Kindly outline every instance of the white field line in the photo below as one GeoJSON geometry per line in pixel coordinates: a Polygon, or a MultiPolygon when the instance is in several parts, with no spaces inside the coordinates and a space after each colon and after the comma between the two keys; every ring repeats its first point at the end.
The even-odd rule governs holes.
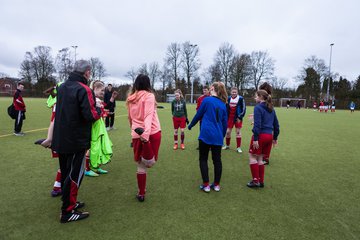
{"type": "MultiPolygon", "coordinates": [[[[49,128],[45,127],[47,128],[42,128],[30,130],[23,132],[26,133],[35,132],[47,130],[49,128]]],[[[12,133],[10,134],[0,135],[0,138],[12,136],[15,134],[12,133]]],[[[127,116],[127,114],[123,114],[125,115],[121,115],[115,116],[115,118],[120,117],[127,116]]]]}

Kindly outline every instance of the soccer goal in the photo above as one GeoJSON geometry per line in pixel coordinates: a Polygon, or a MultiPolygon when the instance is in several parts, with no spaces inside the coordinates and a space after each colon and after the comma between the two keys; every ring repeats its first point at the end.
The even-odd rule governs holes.
{"type": "Polygon", "coordinates": [[[306,103],[306,99],[298,98],[280,98],[279,104],[280,102],[280,107],[287,107],[289,104],[289,107],[297,107],[299,102],[301,104],[301,108],[305,108],[307,107],[306,103]]]}
{"type": "MultiPolygon", "coordinates": [[[[203,94],[193,94],[193,103],[197,103],[197,99],[203,94]]],[[[185,101],[188,103],[192,102],[191,101],[191,94],[185,94],[185,101]]]]}

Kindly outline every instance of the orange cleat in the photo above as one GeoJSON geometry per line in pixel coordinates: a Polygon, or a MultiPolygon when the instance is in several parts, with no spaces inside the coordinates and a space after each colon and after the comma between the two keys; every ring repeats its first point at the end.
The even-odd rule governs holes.
{"type": "Polygon", "coordinates": [[[183,143],[180,145],[182,150],[183,150],[185,149],[185,145],[183,143]]]}
{"type": "Polygon", "coordinates": [[[176,150],[178,149],[178,144],[177,143],[175,144],[174,145],[173,149],[176,150]]]}

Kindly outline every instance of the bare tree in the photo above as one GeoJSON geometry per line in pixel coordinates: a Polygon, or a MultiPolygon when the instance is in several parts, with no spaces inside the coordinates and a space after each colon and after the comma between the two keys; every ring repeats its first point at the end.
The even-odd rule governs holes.
{"type": "Polygon", "coordinates": [[[172,43],[168,46],[166,54],[165,61],[166,68],[170,70],[170,74],[173,80],[173,82],[176,82],[179,78],[179,69],[181,65],[182,61],[181,60],[181,48],[179,44],[177,43],[172,43]]]}
{"type": "Polygon", "coordinates": [[[258,89],[259,84],[261,80],[266,79],[270,79],[273,77],[274,69],[274,61],[269,55],[267,51],[255,51],[251,53],[251,61],[252,79],[255,89],[258,89]]]}
{"type": "Polygon", "coordinates": [[[232,65],[233,58],[236,53],[236,52],[232,44],[228,43],[223,43],[219,48],[216,53],[215,58],[215,66],[219,66],[220,70],[221,78],[222,82],[223,80],[225,85],[227,88],[229,85],[229,79],[233,64],[232,65]]]}
{"type": "Polygon", "coordinates": [[[249,82],[251,78],[251,60],[250,55],[246,54],[236,54],[233,59],[233,64],[231,74],[231,81],[234,85],[235,87],[241,91],[242,91],[246,88],[245,87],[249,82]]]}
{"type": "Polygon", "coordinates": [[[159,79],[162,73],[159,68],[159,64],[157,62],[153,62],[149,64],[149,75],[151,82],[151,86],[154,90],[154,86],[155,84],[159,79]]]}
{"type": "Polygon", "coordinates": [[[55,66],[56,66],[60,81],[65,81],[68,77],[71,71],[72,71],[73,65],[74,64],[71,57],[71,51],[68,49],[70,48],[64,48],[60,50],[59,51],[55,60],[55,66]]]}
{"type": "Polygon", "coordinates": [[[187,82],[187,84],[188,90],[191,85],[191,78],[195,78],[196,77],[196,73],[197,71],[200,67],[201,66],[199,56],[199,48],[197,45],[193,45],[189,43],[191,42],[186,42],[182,44],[181,54],[182,56],[182,68],[185,73],[187,82]]]}
{"type": "Polygon", "coordinates": [[[275,89],[280,90],[284,90],[286,85],[288,81],[289,80],[285,78],[281,78],[273,77],[271,80],[271,84],[274,90],[275,89]]]}
{"type": "Polygon", "coordinates": [[[101,78],[107,76],[106,70],[102,61],[98,58],[91,57],[89,61],[91,66],[91,80],[101,80],[101,78]]]}
{"type": "Polygon", "coordinates": [[[149,74],[147,63],[145,63],[141,65],[138,70],[138,74],[150,75],[149,74]]]}
{"type": "Polygon", "coordinates": [[[25,58],[21,64],[20,69],[20,76],[30,82],[44,82],[53,80],[52,74],[56,72],[53,59],[51,55],[51,48],[46,46],[39,46],[35,47],[33,53],[26,51],[25,58]]]}
{"type": "Polygon", "coordinates": [[[204,75],[203,73],[206,82],[210,83],[216,81],[220,81],[221,79],[221,71],[220,67],[218,63],[214,63],[214,64],[210,66],[206,69],[204,75]]]}
{"type": "Polygon", "coordinates": [[[132,82],[133,84],[138,74],[137,73],[134,69],[135,68],[131,68],[131,70],[127,71],[127,72],[124,76],[132,80],[132,82]]]}

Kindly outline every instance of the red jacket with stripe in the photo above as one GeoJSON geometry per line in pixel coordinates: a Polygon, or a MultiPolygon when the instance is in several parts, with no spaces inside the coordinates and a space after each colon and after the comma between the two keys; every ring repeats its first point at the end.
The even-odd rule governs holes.
{"type": "Polygon", "coordinates": [[[26,108],[25,104],[21,95],[21,90],[17,89],[13,97],[13,102],[15,110],[20,111],[26,111],[26,108]]]}
{"type": "Polygon", "coordinates": [[[96,108],[95,97],[91,89],[86,85],[87,81],[85,77],[75,72],[71,72],[69,79],[58,88],[56,109],[52,147],[57,153],[74,153],[85,150],[90,149],[91,131],[92,123],[100,118],[101,114],[100,108],[96,108]]]}

